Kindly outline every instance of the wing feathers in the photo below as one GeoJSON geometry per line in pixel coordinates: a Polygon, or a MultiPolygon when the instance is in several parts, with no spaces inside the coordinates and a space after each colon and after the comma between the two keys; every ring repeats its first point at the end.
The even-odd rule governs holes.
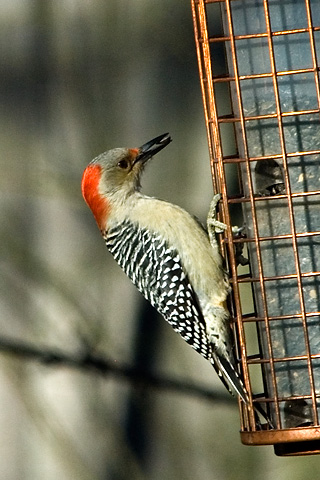
{"type": "Polygon", "coordinates": [[[118,263],[139,290],[183,339],[205,358],[210,360],[224,384],[231,393],[235,392],[247,403],[247,394],[240,378],[231,362],[217,353],[209,339],[204,318],[200,308],[197,296],[182,265],[179,254],[173,247],[169,247],[159,234],[140,228],[136,224],[126,221],[108,231],[105,240],[108,248],[118,263]]]}

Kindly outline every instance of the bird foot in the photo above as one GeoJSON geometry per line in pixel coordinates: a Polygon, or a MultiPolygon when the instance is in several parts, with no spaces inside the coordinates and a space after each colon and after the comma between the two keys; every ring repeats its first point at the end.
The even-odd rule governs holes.
{"type": "MultiPolygon", "coordinates": [[[[207,219],[207,226],[208,234],[211,246],[215,249],[218,247],[216,235],[222,233],[226,230],[227,226],[225,223],[218,221],[216,217],[216,213],[217,205],[221,198],[221,193],[214,195],[210,205],[208,214],[207,219]]],[[[248,264],[248,260],[242,255],[243,249],[243,243],[235,243],[235,249],[237,264],[246,265],[248,264]]],[[[240,237],[243,235],[242,233],[245,228],[245,226],[240,227],[236,226],[232,226],[232,233],[235,238],[240,237]]]]}
{"type": "Polygon", "coordinates": [[[213,248],[217,248],[216,234],[222,233],[226,230],[227,226],[222,222],[218,221],[216,217],[216,211],[217,205],[221,198],[221,194],[216,194],[211,201],[207,218],[207,228],[210,241],[213,248]]]}

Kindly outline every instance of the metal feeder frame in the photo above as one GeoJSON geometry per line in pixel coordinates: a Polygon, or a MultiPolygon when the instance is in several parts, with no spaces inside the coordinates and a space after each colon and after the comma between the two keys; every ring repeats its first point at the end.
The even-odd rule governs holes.
{"type": "Polygon", "coordinates": [[[229,270],[232,289],[230,308],[236,339],[240,368],[250,399],[248,406],[239,401],[241,423],[240,440],[247,445],[274,445],[275,453],[280,456],[301,455],[320,453],[320,384],[318,380],[320,365],[320,346],[316,335],[320,318],[318,299],[320,276],[320,268],[306,271],[301,252],[305,245],[314,252],[320,239],[320,227],[308,230],[308,222],[303,228],[297,220],[301,212],[300,207],[314,218],[313,204],[320,205],[320,173],[318,177],[318,188],[297,189],[297,184],[293,179],[293,164],[301,169],[302,162],[320,163],[320,141],[310,148],[291,148],[287,136],[287,122],[310,122],[310,126],[319,124],[320,102],[320,88],[316,41],[320,26],[314,26],[311,0],[297,0],[296,4],[305,11],[306,25],[301,28],[287,28],[280,30],[273,28],[271,10],[277,2],[270,0],[191,0],[196,47],[214,188],[222,197],[220,204],[220,219],[229,226],[221,239],[221,249],[229,270]],[[299,35],[307,39],[311,65],[304,67],[292,65],[280,70],[277,59],[276,42],[295,42],[299,35]],[[302,80],[304,74],[314,91],[315,105],[286,109],[281,99],[281,89],[284,81],[302,80]],[[273,107],[267,111],[247,112],[244,102],[245,89],[251,82],[267,82],[271,93],[273,107]],[[245,73],[241,64],[242,46],[253,45],[253,42],[263,42],[269,67],[266,72],[252,69],[245,73]],[[237,12],[249,8],[260,8],[263,18],[261,31],[253,32],[249,28],[239,33],[235,25],[237,12]],[[249,145],[252,140],[252,125],[258,126],[254,131],[258,144],[267,121],[276,133],[276,148],[257,151],[249,145]],[[249,228],[243,231],[247,234],[233,238],[231,212],[239,207],[249,228]],[[293,343],[293,354],[288,345],[278,350],[279,332],[286,340],[288,335],[297,338],[300,348],[293,343]],[[250,267],[239,267],[236,252],[242,246],[249,256],[250,267]],[[287,288],[288,300],[275,311],[273,305],[277,292],[287,288]],[[270,417],[274,427],[257,418],[253,407],[258,404],[270,417]],[[280,261],[278,257],[284,244],[285,248],[281,265],[289,270],[284,273],[270,270],[268,266],[280,261]],[[239,183],[239,190],[235,193],[226,173],[235,170],[239,183]],[[282,385],[282,374],[297,381],[298,386],[282,385]],[[252,294],[252,311],[246,312],[244,297],[252,294]],[[281,220],[284,232],[272,217],[272,208],[281,220]],[[229,98],[230,110],[226,112],[220,97],[229,98]],[[290,310],[290,297],[298,301],[298,308],[290,310]],[[299,393],[299,378],[305,382],[299,393]],[[312,281],[313,290],[306,285],[306,281],[312,281]],[[313,298],[312,304],[308,303],[307,294],[313,298]],[[221,17],[217,22],[217,4],[221,17]],[[272,247],[266,253],[266,244],[272,247]],[[285,262],[288,255],[293,261],[285,262]],[[270,295],[270,284],[274,289],[270,295]],[[274,230],[270,226],[279,226],[274,230]]]}

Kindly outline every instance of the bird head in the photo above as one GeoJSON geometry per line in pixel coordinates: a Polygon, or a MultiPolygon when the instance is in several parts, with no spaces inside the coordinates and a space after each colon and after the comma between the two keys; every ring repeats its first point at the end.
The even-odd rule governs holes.
{"type": "Polygon", "coordinates": [[[134,192],[140,189],[140,180],[141,174],[147,161],[171,142],[171,137],[167,133],[157,137],[138,148],[116,148],[103,153],[90,162],[83,174],[82,181],[82,193],[86,202],[91,209],[94,215],[100,229],[104,229],[106,220],[112,202],[123,202],[134,192]]]}

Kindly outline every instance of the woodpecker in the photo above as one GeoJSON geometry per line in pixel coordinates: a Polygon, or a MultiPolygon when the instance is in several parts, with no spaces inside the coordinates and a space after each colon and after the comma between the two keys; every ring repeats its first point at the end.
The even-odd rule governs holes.
{"type": "Polygon", "coordinates": [[[248,403],[248,395],[236,370],[233,354],[229,316],[226,306],[226,301],[230,288],[220,253],[215,233],[226,226],[215,219],[216,206],[221,195],[215,195],[209,212],[207,224],[209,236],[199,222],[182,208],[164,201],[144,195],[140,191],[140,178],[147,161],[171,142],[171,137],[167,133],[157,137],[138,148],[116,148],[103,153],[91,161],[83,173],[82,184],[82,194],[93,214],[109,250],[120,266],[144,296],[183,339],[212,364],[224,384],[230,392],[239,395],[244,402],[248,403]]]}

